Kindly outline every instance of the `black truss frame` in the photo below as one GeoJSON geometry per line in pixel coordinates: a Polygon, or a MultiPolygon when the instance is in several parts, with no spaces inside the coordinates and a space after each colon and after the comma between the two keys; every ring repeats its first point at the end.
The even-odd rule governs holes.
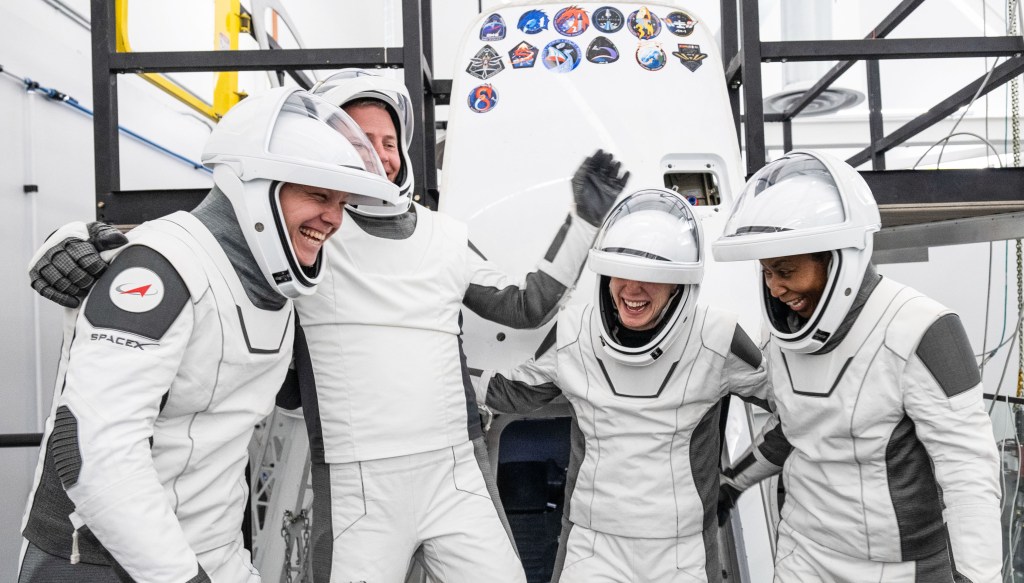
{"type": "Polygon", "coordinates": [[[975,94],[983,95],[1024,73],[1024,40],[1020,37],[994,37],[891,39],[884,38],[925,0],[903,0],[862,40],[761,42],[760,37],[758,0],[721,0],[723,59],[727,62],[726,81],[738,134],[743,138],[746,155],[746,172],[749,177],[766,163],[765,122],[783,123],[783,146],[786,151],[793,149],[791,120],[859,60],[866,60],[868,93],[870,144],[846,161],[855,167],[870,160],[872,170],[860,172],[872,189],[881,207],[884,227],[900,222],[887,205],[942,205],[946,210],[929,214],[931,220],[963,217],[962,203],[1000,202],[1009,210],[1024,210],[1024,168],[885,172],[885,153],[940,121],[971,101],[975,94]],[[881,110],[882,100],[878,61],[889,59],[954,58],[1007,56],[1007,60],[994,68],[987,82],[983,76],[966,85],[921,115],[890,134],[885,135],[881,110]],[[783,113],[764,115],[761,63],[797,61],[833,61],[840,61],[783,113]],[[740,99],[743,99],[745,115],[741,125],[740,99]]]}
{"type": "MultiPolygon", "coordinates": [[[[1024,40],[1019,37],[892,39],[884,38],[925,0],[903,0],[863,40],[761,42],[759,31],[758,0],[721,0],[723,57],[728,66],[725,75],[738,136],[745,144],[747,176],[766,164],[765,122],[783,123],[783,149],[793,149],[791,120],[860,59],[867,64],[870,144],[847,161],[855,166],[870,161],[872,171],[861,172],[882,204],[884,226],[892,223],[886,204],[931,204],[928,197],[965,202],[998,201],[1024,204],[1024,169],[985,169],[958,171],[955,181],[950,171],[902,171],[896,175],[885,172],[885,153],[950,115],[971,100],[985,80],[979,77],[889,135],[884,135],[878,60],[893,59],[1001,56],[1008,58],[994,69],[980,94],[987,93],[1024,72],[1024,40]],[[784,113],[764,115],[761,63],[839,60],[828,72],[784,113]],[[741,124],[740,103],[743,98],[746,123],[741,124]]],[[[350,67],[403,69],[412,99],[416,129],[410,153],[419,201],[436,209],[439,196],[435,158],[435,106],[449,104],[452,80],[433,78],[431,0],[403,0],[403,48],[371,48],[126,53],[115,53],[114,6],[109,0],[92,0],[92,37],[96,203],[98,219],[119,224],[135,224],[199,203],[205,190],[124,191],[120,189],[117,76],[142,72],[248,71],[259,70],[295,71],[350,67]]],[[[948,218],[959,216],[953,204],[948,206],[948,218]]]]}
{"type": "MultiPolygon", "coordinates": [[[[447,104],[452,81],[433,80],[431,0],[403,0],[403,48],[280,49],[267,51],[201,51],[116,53],[116,28],[114,4],[111,0],[91,0],[95,172],[97,218],[111,223],[133,225],[178,210],[194,207],[205,194],[206,190],[174,189],[154,191],[129,191],[121,189],[118,107],[118,76],[123,74],[222,71],[280,71],[292,74],[302,70],[351,68],[403,68],[412,101],[415,130],[410,151],[416,188],[414,199],[436,210],[438,197],[435,151],[436,133],[434,119],[435,105],[447,104]]],[[[301,76],[296,80],[302,85],[308,85],[301,76]]]]}

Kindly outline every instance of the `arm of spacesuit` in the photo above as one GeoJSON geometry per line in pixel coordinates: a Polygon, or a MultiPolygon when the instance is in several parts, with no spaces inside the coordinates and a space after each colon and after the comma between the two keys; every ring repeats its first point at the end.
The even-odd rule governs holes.
{"type": "Polygon", "coordinates": [[[185,356],[196,318],[191,298],[183,280],[165,258],[147,247],[135,246],[124,251],[100,279],[78,315],[62,394],[59,398],[50,446],[60,480],[76,508],[71,521],[76,527],[87,526],[127,573],[136,581],[173,582],[209,581],[184,535],[154,466],[150,443],[156,419],[185,356]],[[133,268],[137,269],[129,278],[136,287],[129,289],[115,277],[133,268]],[[142,269],[160,277],[151,279],[142,269]]]}
{"type": "Polygon", "coordinates": [[[467,279],[469,283],[463,301],[466,306],[485,319],[516,329],[535,328],[550,320],[565,292],[574,285],[581,272],[601,221],[625,186],[629,173],[619,175],[620,165],[612,156],[599,150],[583,162],[574,175],[572,182],[574,202],[572,210],[555,236],[539,265],[520,282],[515,282],[489,261],[470,243],[467,279]]]}
{"type": "Polygon", "coordinates": [[[483,403],[489,408],[499,412],[525,414],[538,410],[559,396],[562,392],[557,385],[557,353],[553,340],[557,330],[553,327],[548,338],[542,344],[545,348],[539,355],[512,369],[484,371],[479,382],[475,385],[478,403],[483,403]]]}
{"type": "Polygon", "coordinates": [[[915,424],[916,433],[932,460],[936,478],[941,489],[954,569],[974,583],[994,583],[1001,580],[1000,501],[999,464],[990,420],[983,407],[982,385],[971,347],[959,318],[954,314],[948,313],[936,320],[922,338],[916,350],[909,358],[903,375],[904,405],[907,414],[915,424]]]}
{"type": "Polygon", "coordinates": [[[772,411],[774,407],[771,402],[770,379],[767,368],[767,362],[761,351],[739,324],[736,324],[729,352],[726,356],[722,374],[722,386],[728,393],[737,395],[745,401],[755,405],[767,411],[772,411]]]}
{"type": "Polygon", "coordinates": [[[752,444],[730,467],[724,470],[721,479],[721,483],[732,487],[741,492],[763,480],[780,473],[792,449],[784,434],[777,415],[773,414],[764,425],[761,431],[752,444]]]}

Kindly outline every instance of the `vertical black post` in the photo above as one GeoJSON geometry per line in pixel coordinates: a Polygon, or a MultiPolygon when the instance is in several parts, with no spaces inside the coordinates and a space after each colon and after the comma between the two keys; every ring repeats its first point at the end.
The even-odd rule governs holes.
{"type": "Polygon", "coordinates": [[[91,18],[93,86],[95,180],[97,211],[97,218],[102,219],[103,212],[100,203],[109,193],[120,190],[117,75],[110,70],[110,57],[116,50],[115,36],[116,32],[115,2],[111,0],[91,0],[91,18]]]}
{"type": "Polygon", "coordinates": [[[871,145],[872,170],[886,170],[885,151],[879,152],[875,150],[875,145],[883,139],[884,135],[880,81],[880,69],[878,60],[870,60],[866,62],[869,112],[869,125],[871,145]]]}
{"type": "Polygon", "coordinates": [[[741,31],[743,58],[743,77],[745,146],[747,175],[751,175],[765,165],[765,146],[762,79],[761,72],[761,57],[758,0],[741,0],[741,31]]]}
{"type": "Polygon", "coordinates": [[[424,57],[427,66],[430,70],[429,87],[425,88],[424,119],[420,130],[424,137],[424,158],[425,162],[424,171],[426,181],[424,191],[429,200],[433,200],[433,209],[439,202],[439,193],[437,179],[436,140],[435,114],[436,106],[435,94],[432,85],[435,78],[433,55],[432,20],[432,0],[422,0],[422,44],[424,57]]]}
{"type": "Polygon", "coordinates": [[[417,202],[436,209],[436,202],[431,200],[426,195],[427,182],[426,171],[428,162],[425,158],[425,146],[427,130],[425,126],[425,84],[421,0],[403,0],[403,62],[405,81],[410,93],[413,116],[414,132],[409,154],[412,162],[415,187],[413,197],[417,202]]]}
{"type": "MultiPolygon", "coordinates": [[[[721,51],[723,63],[723,67],[727,69],[732,60],[738,53],[738,33],[737,4],[738,0],[720,0],[722,41],[721,51]]],[[[727,79],[730,83],[727,88],[736,129],[737,139],[741,139],[741,128],[739,84],[743,72],[742,68],[734,83],[727,79]]]]}
{"type": "Polygon", "coordinates": [[[792,119],[787,119],[782,122],[783,126],[783,149],[784,153],[793,150],[792,129],[792,119]]]}

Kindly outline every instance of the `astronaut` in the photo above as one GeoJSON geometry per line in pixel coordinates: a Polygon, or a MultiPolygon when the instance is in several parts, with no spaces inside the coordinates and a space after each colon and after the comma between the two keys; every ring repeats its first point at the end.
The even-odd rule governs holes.
{"type": "MultiPolygon", "coordinates": [[[[300,322],[295,362],[302,407],[310,439],[314,493],[312,545],[314,581],[402,581],[413,553],[420,550],[427,573],[444,582],[525,581],[524,572],[496,509],[497,496],[488,462],[479,415],[461,346],[461,305],[486,318],[514,328],[538,327],[552,318],[563,294],[575,283],[601,220],[629,179],[610,155],[600,151],[583,162],[571,179],[574,205],[536,271],[516,283],[483,258],[468,240],[466,225],[410,201],[413,184],[408,148],[413,127],[407,90],[398,82],[352,69],[334,75],[312,90],[332,103],[339,104],[360,124],[380,153],[388,177],[402,188],[399,203],[371,208],[357,203],[347,206],[348,226],[326,245],[328,264],[318,293],[295,303],[300,322]]],[[[56,275],[68,272],[57,264],[38,267],[41,293],[67,287],[56,275]]]]}
{"type": "Polygon", "coordinates": [[[999,486],[997,456],[990,421],[983,408],[981,378],[959,316],[923,294],[879,275],[870,261],[874,234],[880,227],[879,210],[865,181],[848,165],[822,153],[795,151],[764,167],[749,180],[712,252],[719,261],[759,260],[763,279],[762,307],[767,335],[765,353],[771,376],[776,413],[750,451],[725,474],[723,489],[735,493],[780,470],[786,488],[775,561],[775,582],[785,583],[823,580],[843,582],[966,581],[981,583],[1000,582],[999,486]]]}
{"type": "Polygon", "coordinates": [[[367,204],[396,203],[399,189],[388,181],[374,150],[356,124],[343,111],[302,90],[278,89],[245,99],[225,116],[209,136],[201,159],[213,171],[215,186],[195,211],[174,213],[134,228],[79,310],[68,311],[55,397],[23,526],[25,540],[19,582],[84,582],[125,580],[176,583],[261,581],[242,542],[241,524],[247,497],[244,474],[253,427],[270,412],[291,359],[294,324],[293,298],[313,293],[324,275],[322,246],[340,227],[345,202],[367,204]]]}
{"type": "Polygon", "coordinates": [[[529,413],[563,394],[572,406],[572,445],[566,498],[569,527],[560,540],[561,583],[640,581],[656,583],[723,580],[718,560],[716,513],[720,452],[719,419],[722,399],[733,394],[766,408],[768,375],[757,347],[738,324],[736,314],[697,304],[704,268],[703,233],[689,205],[677,192],[651,188],[628,195],[615,206],[601,228],[588,264],[600,277],[593,304],[564,307],[541,355],[513,369],[485,372],[477,385],[479,401],[499,412],[529,413]]]}

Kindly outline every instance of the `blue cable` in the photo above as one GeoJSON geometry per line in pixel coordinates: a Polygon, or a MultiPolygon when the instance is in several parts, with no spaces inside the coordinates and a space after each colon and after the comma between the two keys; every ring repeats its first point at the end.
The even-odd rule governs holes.
{"type": "MultiPolygon", "coordinates": [[[[21,79],[28,90],[37,92],[42,94],[51,100],[65,104],[94,118],[93,111],[83,106],[74,98],[54,89],[44,87],[28,78],[21,79]]],[[[212,170],[206,167],[200,162],[195,161],[173,151],[125,127],[118,125],[119,131],[160,152],[185,163],[197,170],[212,174],[212,170]]]]}

